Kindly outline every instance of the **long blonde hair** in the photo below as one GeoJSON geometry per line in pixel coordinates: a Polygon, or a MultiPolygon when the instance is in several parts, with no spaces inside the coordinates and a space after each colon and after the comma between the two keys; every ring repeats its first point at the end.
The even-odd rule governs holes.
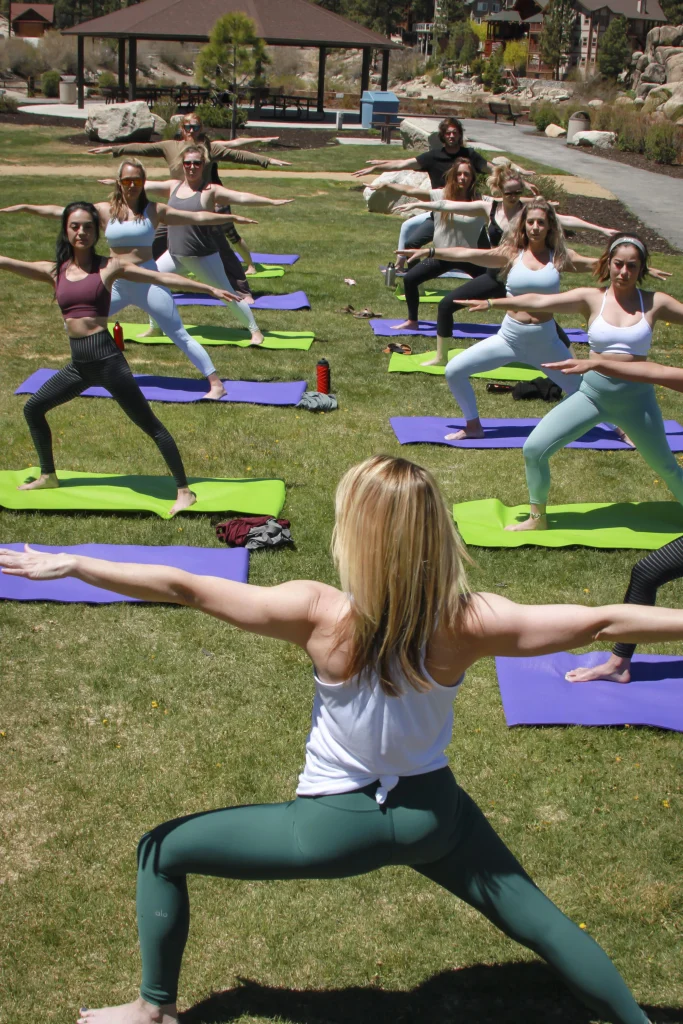
{"type": "Polygon", "coordinates": [[[127,158],[120,163],[117,173],[114,190],[109,197],[111,219],[123,222],[128,219],[126,210],[130,209],[124,198],[120,182],[123,167],[130,166],[138,171],[143,180],[143,187],[138,198],[137,210],[134,211],[136,220],[143,219],[145,210],[148,204],[148,199],[144,186],[146,179],[146,169],[140,161],[134,158],[127,158]]]}
{"type": "Polygon", "coordinates": [[[523,184],[522,180],[519,174],[515,172],[509,164],[496,164],[493,171],[486,179],[486,184],[492,195],[499,197],[503,195],[503,187],[509,181],[518,181],[523,184]]]}
{"type": "Polygon", "coordinates": [[[351,613],[338,625],[337,640],[349,646],[346,678],[359,677],[374,669],[378,674],[382,690],[389,696],[400,696],[401,689],[394,679],[397,675],[418,691],[431,689],[423,664],[425,649],[439,624],[455,627],[464,607],[463,597],[469,594],[463,562],[469,558],[432,475],[423,468],[402,458],[377,455],[350,469],[339,483],[336,495],[336,522],[331,546],[343,589],[351,598],[351,613]]]}
{"type": "Polygon", "coordinates": [[[558,271],[562,271],[569,260],[564,232],[559,222],[554,208],[543,197],[525,204],[521,212],[514,217],[510,222],[498,249],[507,256],[508,261],[503,271],[503,276],[508,273],[518,256],[520,251],[528,248],[529,242],[526,227],[529,212],[533,210],[539,210],[545,213],[548,220],[548,230],[545,243],[547,248],[553,251],[553,264],[558,271]]]}

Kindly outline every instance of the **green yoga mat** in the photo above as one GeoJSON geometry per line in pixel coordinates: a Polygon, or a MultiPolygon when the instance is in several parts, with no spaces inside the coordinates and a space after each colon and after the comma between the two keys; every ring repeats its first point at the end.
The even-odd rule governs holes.
{"type": "Polygon", "coordinates": [[[256,267],[256,273],[246,275],[248,281],[253,279],[276,278],[284,276],[285,271],[282,266],[271,264],[265,264],[257,263],[253,265],[256,267]]]}
{"type": "MultiPolygon", "coordinates": [[[[433,366],[425,367],[420,364],[426,360],[436,356],[436,350],[424,353],[408,355],[393,353],[389,363],[388,372],[397,372],[408,373],[419,372],[428,374],[444,376],[445,372],[445,366],[433,366]]],[[[535,368],[531,368],[519,363],[512,363],[503,367],[471,375],[474,377],[505,381],[527,381],[546,376],[543,372],[535,368]]],[[[448,357],[452,358],[466,350],[457,348],[449,350],[448,357]]]]}
{"type": "Polygon", "coordinates": [[[655,550],[683,534],[683,507],[676,501],[663,502],[572,504],[548,507],[549,530],[543,531],[507,532],[504,527],[527,518],[529,511],[529,505],[507,507],[495,498],[461,503],[453,505],[453,516],[463,540],[468,544],[492,548],[531,545],[554,547],[576,545],[599,548],[619,548],[655,550]]]}
{"type": "MultiPolygon", "coordinates": [[[[186,325],[186,329],[201,345],[232,345],[244,348],[250,347],[268,349],[309,350],[316,335],[309,331],[300,332],[292,331],[264,331],[264,340],[262,345],[252,346],[246,329],[209,325],[186,325]]],[[[149,329],[149,324],[133,324],[123,323],[124,341],[145,344],[174,344],[166,335],[151,337],[139,337],[140,333],[149,329]]]]}
{"type": "MultiPolygon", "coordinates": [[[[450,290],[457,288],[459,284],[465,284],[466,280],[454,279],[450,279],[448,288],[441,291],[433,290],[429,289],[421,290],[419,298],[420,303],[429,303],[434,304],[439,303],[450,290]]],[[[405,293],[398,287],[394,295],[400,300],[405,301],[405,293]]]]}
{"type": "MultiPolygon", "coordinates": [[[[169,511],[176,497],[175,481],[168,477],[58,471],[59,488],[42,490],[20,491],[17,486],[40,473],[39,469],[33,467],[19,471],[0,471],[0,506],[15,510],[93,511],[99,512],[150,511],[166,519],[171,518],[169,511]]],[[[278,516],[285,502],[285,486],[283,481],[275,479],[234,480],[230,479],[190,478],[189,483],[199,500],[187,511],[193,513],[215,513],[234,512],[278,516]]]]}

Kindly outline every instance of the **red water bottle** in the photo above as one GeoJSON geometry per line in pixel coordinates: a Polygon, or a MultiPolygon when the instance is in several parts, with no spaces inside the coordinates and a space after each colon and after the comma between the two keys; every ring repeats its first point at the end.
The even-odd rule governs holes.
{"type": "Polygon", "coordinates": [[[126,350],[125,349],[124,338],[123,330],[119,322],[116,320],[113,330],[113,339],[118,348],[122,351],[126,350]]]}
{"type": "Polygon", "coordinates": [[[323,358],[318,361],[317,366],[317,392],[324,394],[330,394],[330,369],[328,361],[323,358]]]}

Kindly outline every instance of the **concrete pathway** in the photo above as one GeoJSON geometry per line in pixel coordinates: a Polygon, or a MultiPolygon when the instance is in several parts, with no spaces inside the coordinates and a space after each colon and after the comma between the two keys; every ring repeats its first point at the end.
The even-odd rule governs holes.
{"type": "Polygon", "coordinates": [[[602,158],[568,146],[563,140],[553,140],[536,134],[534,129],[465,118],[463,122],[468,142],[484,145],[491,143],[517,155],[549,164],[595,182],[615,194],[617,198],[645,223],[673,245],[683,251],[683,179],[671,177],[602,158]]]}

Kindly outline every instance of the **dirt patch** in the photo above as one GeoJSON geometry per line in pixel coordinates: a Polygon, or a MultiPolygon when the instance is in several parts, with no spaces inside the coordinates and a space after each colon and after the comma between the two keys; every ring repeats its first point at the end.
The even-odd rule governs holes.
{"type": "Polygon", "coordinates": [[[599,150],[581,149],[592,156],[617,162],[670,177],[683,179],[683,165],[679,164],[671,165],[659,164],[649,160],[642,154],[625,152],[615,149],[599,150]]]}
{"type": "MultiPolygon", "coordinates": [[[[621,231],[636,234],[645,241],[650,251],[671,255],[678,254],[678,250],[645,224],[618,201],[584,196],[570,195],[561,204],[561,212],[579,217],[590,222],[617,228],[621,231]]],[[[571,240],[590,245],[604,247],[605,237],[595,232],[589,231],[569,230],[566,236],[571,240]]]]}
{"type": "Polygon", "coordinates": [[[77,123],[73,118],[22,113],[18,111],[16,112],[6,112],[0,113],[0,123],[22,125],[30,125],[52,127],[67,127],[73,129],[77,123]]]}

